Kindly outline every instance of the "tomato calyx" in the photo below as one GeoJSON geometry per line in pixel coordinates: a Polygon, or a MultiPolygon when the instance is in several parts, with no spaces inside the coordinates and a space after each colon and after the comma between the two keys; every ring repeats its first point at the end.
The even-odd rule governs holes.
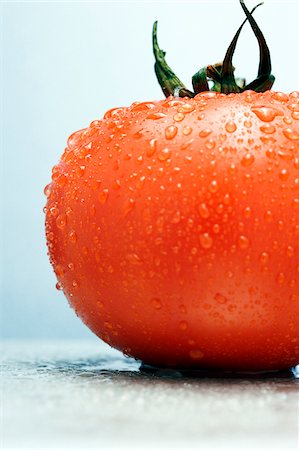
{"type": "Polygon", "coordinates": [[[257,4],[251,11],[248,10],[243,0],[239,0],[246,17],[236,33],[228,48],[222,63],[207,66],[199,70],[192,78],[192,83],[194,92],[189,90],[185,85],[172,70],[165,60],[166,52],[160,49],[157,39],[157,21],[154,23],[152,36],[153,40],[153,51],[155,58],[155,72],[159,83],[165,96],[186,97],[192,98],[199,93],[212,90],[226,94],[235,93],[240,93],[246,90],[252,90],[256,92],[264,92],[272,88],[275,78],[271,73],[271,63],[270,52],[263,34],[252,15],[253,12],[264,3],[257,4]],[[248,21],[254,33],[259,45],[260,54],[260,58],[257,79],[246,85],[245,79],[235,78],[234,73],[235,68],[232,63],[233,57],[238,39],[242,29],[247,20],[248,21]],[[213,87],[209,88],[209,81],[213,81],[213,87]]]}

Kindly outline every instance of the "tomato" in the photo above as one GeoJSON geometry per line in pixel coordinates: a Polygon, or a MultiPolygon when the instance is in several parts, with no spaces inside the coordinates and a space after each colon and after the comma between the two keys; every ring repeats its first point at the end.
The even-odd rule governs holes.
{"type": "MultiPolygon", "coordinates": [[[[129,107],[112,109],[100,120],[93,121],[90,126],[71,135],[60,161],[53,169],[52,181],[46,188],[46,232],[49,254],[58,281],[57,287],[62,290],[76,313],[93,332],[106,342],[126,354],[149,364],[164,367],[220,368],[230,370],[272,370],[289,368],[299,362],[299,93],[260,92],[274,82],[261,73],[255,86],[259,93],[234,85],[234,93],[226,93],[201,92],[196,95],[186,91],[182,97],[168,96],[165,100],[134,103],[129,107]]],[[[208,67],[206,73],[221,87],[224,64],[208,67]]],[[[206,86],[201,73],[194,82],[195,87],[206,86]]],[[[162,85],[164,74],[155,68],[162,85]]]]}
{"type": "Polygon", "coordinates": [[[170,97],[163,101],[139,103],[107,112],[103,120],[95,121],[88,128],[72,134],[59,164],[53,168],[52,183],[47,187],[46,228],[50,256],[59,284],[76,312],[91,330],[110,345],[149,364],[172,367],[214,367],[249,370],[287,368],[299,362],[299,93],[295,92],[289,95],[269,91],[263,94],[247,91],[241,94],[202,93],[191,99],[170,97]]]}

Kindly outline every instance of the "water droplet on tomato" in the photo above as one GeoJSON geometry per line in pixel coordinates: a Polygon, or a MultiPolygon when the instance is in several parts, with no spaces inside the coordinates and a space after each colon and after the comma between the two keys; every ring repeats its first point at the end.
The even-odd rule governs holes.
{"type": "Polygon", "coordinates": [[[214,224],[212,228],[213,232],[216,234],[218,234],[220,232],[220,228],[219,224],[214,224]]]}
{"type": "Polygon", "coordinates": [[[155,112],[157,113],[152,113],[147,116],[147,119],[152,120],[158,120],[166,117],[166,114],[161,112],[155,112]]]}
{"type": "Polygon", "coordinates": [[[205,219],[209,217],[210,214],[207,206],[205,203],[201,203],[199,206],[199,212],[201,217],[205,219]]]}
{"type": "Polygon", "coordinates": [[[79,166],[76,169],[76,174],[78,177],[82,177],[84,175],[86,167],[83,165],[79,166]]]}
{"type": "Polygon", "coordinates": [[[193,110],[194,112],[195,106],[193,104],[189,103],[183,103],[182,106],[181,105],[178,109],[178,113],[179,112],[187,114],[192,112],[193,110]]]}
{"type": "Polygon", "coordinates": [[[146,154],[149,158],[151,156],[155,153],[157,146],[157,139],[152,139],[149,141],[149,145],[146,150],[146,154]]]}
{"type": "Polygon", "coordinates": [[[275,133],[276,129],[274,125],[268,124],[262,126],[261,125],[260,130],[263,132],[267,134],[271,134],[275,133]]]}
{"type": "Polygon", "coordinates": [[[285,274],[281,272],[281,273],[278,274],[276,278],[276,282],[280,285],[284,284],[286,279],[285,274]]]}
{"type": "Polygon", "coordinates": [[[219,187],[217,180],[212,180],[210,184],[209,185],[209,191],[212,193],[216,193],[218,191],[219,187]]]}
{"type": "Polygon", "coordinates": [[[261,120],[265,122],[270,122],[274,120],[277,115],[282,115],[282,113],[278,110],[274,108],[270,107],[260,106],[262,107],[253,107],[252,110],[255,115],[261,120]]]}
{"type": "Polygon", "coordinates": [[[49,197],[51,193],[51,183],[50,183],[46,185],[44,189],[44,193],[46,197],[49,197]]]}
{"type": "Polygon", "coordinates": [[[245,120],[244,122],[244,126],[247,128],[251,128],[252,124],[253,123],[249,120],[245,120]]]}
{"type": "Polygon", "coordinates": [[[275,92],[272,94],[272,98],[278,101],[283,103],[288,101],[289,100],[289,96],[286,94],[282,92],[275,92]]]}
{"type": "Polygon", "coordinates": [[[213,245],[213,240],[211,236],[206,232],[207,233],[202,233],[199,238],[201,246],[206,249],[208,249],[212,247],[213,245]]]}
{"type": "Polygon", "coordinates": [[[288,109],[292,111],[299,112],[299,103],[295,102],[297,103],[292,103],[288,105],[287,106],[288,109]]]}
{"type": "Polygon", "coordinates": [[[165,133],[165,138],[169,140],[173,139],[177,134],[178,130],[177,126],[171,125],[167,127],[166,126],[165,133]]]}
{"type": "Polygon", "coordinates": [[[188,323],[185,321],[181,321],[179,324],[179,326],[180,330],[184,331],[185,330],[188,328],[188,323]]]}
{"type": "Polygon", "coordinates": [[[287,128],[283,130],[283,134],[290,140],[299,140],[299,132],[290,128],[287,128]]]}
{"type": "Polygon", "coordinates": [[[240,249],[245,250],[250,246],[250,242],[248,238],[246,236],[242,235],[240,237],[239,235],[238,244],[240,249]]]}
{"type": "Polygon", "coordinates": [[[294,248],[292,246],[288,246],[287,248],[287,252],[286,252],[288,257],[293,257],[295,252],[294,248]]]}
{"type": "Polygon", "coordinates": [[[171,156],[171,150],[167,148],[163,148],[158,151],[157,156],[158,160],[162,162],[168,160],[171,156]]]}
{"type": "Polygon", "coordinates": [[[289,177],[289,173],[287,169],[282,169],[279,174],[279,178],[283,181],[286,181],[289,177]]]}
{"type": "Polygon", "coordinates": [[[73,231],[70,231],[69,235],[69,239],[71,243],[76,243],[77,241],[77,237],[76,232],[72,230],[73,231]]]}
{"type": "Polygon", "coordinates": [[[216,293],[214,297],[214,299],[215,299],[217,303],[221,304],[225,304],[228,300],[224,295],[220,293],[216,293]]]}
{"type": "Polygon", "coordinates": [[[252,211],[250,206],[246,207],[245,206],[244,213],[244,217],[249,218],[251,217],[252,211]]]}
{"type": "Polygon", "coordinates": [[[67,220],[67,219],[66,215],[62,213],[63,214],[58,215],[56,219],[56,223],[58,228],[61,229],[62,229],[66,226],[67,220]]]}
{"type": "Polygon", "coordinates": [[[162,303],[160,299],[155,297],[151,299],[151,303],[154,308],[154,309],[158,310],[162,308],[162,303]]]}
{"type": "Polygon", "coordinates": [[[266,265],[269,261],[269,257],[270,258],[268,253],[266,252],[262,252],[260,255],[259,260],[262,265],[266,265]]]}
{"type": "Polygon", "coordinates": [[[199,132],[199,136],[201,137],[205,137],[209,136],[212,132],[212,130],[207,128],[208,129],[204,129],[199,132]]]}
{"type": "Polygon", "coordinates": [[[179,112],[180,113],[175,114],[173,118],[175,122],[181,122],[185,117],[185,115],[184,114],[179,112]]]}
{"type": "Polygon", "coordinates": [[[191,359],[195,360],[199,360],[203,358],[204,354],[200,349],[191,349],[189,352],[189,354],[191,358],[191,359]]]}
{"type": "Polygon", "coordinates": [[[246,153],[241,160],[241,164],[245,167],[251,166],[253,163],[255,159],[253,154],[250,153],[246,153]]]}
{"type": "Polygon", "coordinates": [[[123,211],[124,217],[125,217],[134,209],[135,205],[135,200],[133,198],[129,198],[126,202],[124,206],[123,211]]]}
{"type": "Polygon", "coordinates": [[[228,121],[225,125],[225,129],[228,133],[232,133],[236,131],[237,127],[237,125],[232,121],[228,121]]]}
{"type": "Polygon", "coordinates": [[[57,282],[55,286],[58,291],[63,290],[63,286],[61,282],[57,282]]]}
{"type": "Polygon", "coordinates": [[[192,127],[188,126],[184,126],[182,131],[185,136],[189,135],[191,134],[193,130],[192,127]]]}
{"type": "Polygon", "coordinates": [[[104,205],[107,201],[109,195],[109,191],[106,187],[106,189],[103,189],[98,195],[98,199],[100,203],[104,205]]]}

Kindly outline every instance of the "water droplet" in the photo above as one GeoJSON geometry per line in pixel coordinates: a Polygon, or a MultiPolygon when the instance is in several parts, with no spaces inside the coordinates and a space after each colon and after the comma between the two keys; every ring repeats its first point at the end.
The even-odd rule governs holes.
{"type": "Polygon", "coordinates": [[[288,139],[293,140],[299,140],[299,132],[290,128],[287,128],[283,130],[283,133],[288,139]]]}
{"type": "Polygon", "coordinates": [[[270,122],[274,120],[277,115],[282,115],[282,113],[278,110],[274,108],[261,106],[262,107],[253,107],[252,110],[255,115],[261,120],[265,122],[270,122]]]}
{"type": "Polygon", "coordinates": [[[124,205],[123,212],[124,217],[125,217],[134,209],[135,205],[135,200],[133,198],[129,198],[124,205]]]}
{"type": "Polygon", "coordinates": [[[209,185],[209,190],[211,193],[215,193],[217,192],[219,188],[217,180],[212,180],[210,184],[209,185]]]}
{"type": "Polygon", "coordinates": [[[279,178],[283,181],[286,181],[289,177],[289,173],[287,169],[282,169],[279,174],[279,178]]]}
{"type": "Polygon", "coordinates": [[[189,103],[185,103],[180,107],[179,107],[178,111],[182,113],[185,113],[186,114],[190,113],[195,110],[195,106],[193,104],[189,103]]]}
{"type": "Polygon", "coordinates": [[[188,325],[186,321],[181,321],[179,324],[179,326],[180,330],[184,331],[185,330],[188,328],[188,325]]]}
{"type": "Polygon", "coordinates": [[[292,246],[288,246],[287,248],[287,252],[286,252],[288,257],[293,257],[295,252],[294,248],[292,246]]]}
{"type": "Polygon", "coordinates": [[[157,146],[157,139],[151,139],[149,142],[149,146],[146,150],[146,155],[150,157],[151,156],[155,153],[157,146]]]}
{"type": "Polygon", "coordinates": [[[230,133],[232,133],[236,131],[237,127],[237,125],[232,121],[228,121],[225,125],[225,130],[230,133]]]}
{"type": "Polygon", "coordinates": [[[164,149],[159,150],[157,156],[159,161],[165,161],[169,159],[171,155],[171,150],[167,148],[162,148],[164,149]]]}
{"type": "Polygon", "coordinates": [[[155,297],[156,298],[153,298],[151,299],[151,303],[154,308],[154,309],[158,310],[162,308],[162,303],[160,299],[155,297]]]}
{"type": "Polygon", "coordinates": [[[266,252],[262,252],[259,258],[260,262],[262,265],[266,265],[269,261],[269,254],[266,252]]]}
{"type": "Polygon", "coordinates": [[[272,96],[272,98],[278,101],[283,102],[287,102],[289,99],[288,95],[282,92],[274,92],[272,96]]]}
{"type": "Polygon", "coordinates": [[[299,157],[295,157],[294,160],[294,167],[297,169],[299,169],[299,157]]]}
{"type": "Polygon", "coordinates": [[[103,189],[98,195],[98,199],[101,204],[105,204],[108,198],[109,194],[109,190],[107,189],[103,189]]]}
{"type": "Polygon", "coordinates": [[[200,239],[200,243],[203,248],[208,249],[212,247],[213,245],[213,240],[209,233],[202,233],[199,238],[200,239]]]}
{"type": "Polygon", "coordinates": [[[142,261],[138,254],[134,253],[131,253],[127,255],[126,258],[129,263],[133,265],[141,265],[142,263],[142,261]]]}
{"type": "Polygon", "coordinates": [[[46,185],[44,189],[44,193],[46,197],[49,197],[51,193],[51,183],[50,183],[46,185]]]}
{"type": "Polygon", "coordinates": [[[67,220],[67,219],[66,215],[62,213],[63,214],[58,215],[56,219],[56,223],[58,228],[61,229],[62,229],[66,226],[67,220]]]}
{"type": "Polygon", "coordinates": [[[294,120],[299,120],[299,111],[293,111],[291,115],[294,120]]]}
{"type": "Polygon", "coordinates": [[[299,294],[290,294],[289,299],[291,300],[289,301],[299,302],[299,294]]]}
{"type": "Polygon", "coordinates": [[[57,282],[55,286],[58,291],[63,290],[63,286],[61,282],[57,282]]]}
{"type": "Polygon", "coordinates": [[[199,134],[200,137],[206,137],[212,133],[212,130],[210,129],[204,129],[200,131],[199,134]]]}
{"type": "Polygon", "coordinates": [[[86,167],[83,165],[79,166],[76,169],[76,174],[78,177],[82,177],[84,175],[86,167]]]}
{"type": "Polygon", "coordinates": [[[152,120],[158,120],[163,118],[166,117],[166,114],[161,112],[155,112],[157,113],[152,113],[147,116],[147,119],[152,120]]]}
{"type": "Polygon", "coordinates": [[[269,223],[273,222],[273,215],[272,211],[268,210],[267,210],[264,215],[266,221],[269,223]]]}
{"type": "Polygon", "coordinates": [[[208,148],[210,150],[214,149],[216,145],[215,141],[213,139],[209,139],[209,141],[208,139],[205,145],[207,149],[208,148]]]}
{"type": "Polygon", "coordinates": [[[186,136],[191,134],[193,130],[192,127],[188,126],[183,127],[183,131],[182,129],[184,135],[186,136]]]}
{"type": "Polygon", "coordinates": [[[73,280],[72,285],[74,288],[77,288],[79,285],[77,281],[75,280],[73,280]]]}
{"type": "Polygon", "coordinates": [[[253,123],[249,120],[245,120],[244,122],[244,126],[247,128],[251,128],[252,124],[253,123]]]}
{"type": "Polygon", "coordinates": [[[298,112],[299,110],[299,103],[292,103],[288,105],[287,104],[287,108],[292,111],[298,112]]]}
{"type": "Polygon", "coordinates": [[[77,237],[76,232],[72,230],[73,231],[70,231],[69,235],[69,239],[71,243],[76,243],[77,239],[77,237]]]}
{"type": "Polygon", "coordinates": [[[221,304],[225,304],[228,300],[225,296],[220,293],[216,293],[214,297],[214,299],[215,299],[217,303],[221,304]]]}
{"type": "Polygon", "coordinates": [[[171,125],[167,127],[166,126],[165,133],[165,138],[169,140],[173,139],[177,134],[178,130],[177,126],[171,125]]]}
{"type": "Polygon", "coordinates": [[[261,125],[260,130],[263,132],[267,134],[273,134],[276,130],[275,126],[274,126],[270,124],[267,124],[262,126],[261,125]]]}
{"type": "Polygon", "coordinates": [[[71,261],[68,265],[69,270],[73,271],[74,269],[74,265],[71,261]]]}
{"type": "Polygon", "coordinates": [[[245,206],[244,213],[244,217],[249,218],[251,217],[252,211],[250,206],[246,207],[245,206]]]}
{"type": "Polygon", "coordinates": [[[218,234],[220,232],[220,228],[219,224],[214,224],[212,230],[213,228],[213,232],[216,234],[218,234]]]}
{"type": "Polygon", "coordinates": [[[246,153],[241,160],[241,164],[245,167],[251,166],[253,164],[254,160],[255,160],[254,155],[253,155],[250,153],[246,153]]]}
{"type": "Polygon", "coordinates": [[[190,357],[194,360],[199,360],[203,358],[204,354],[200,349],[191,349],[189,352],[190,357]]]}
{"type": "Polygon", "coordinates": [[[299,209],[299,198],[295,198],[293,201],[293,207],[297,209],[298,207],[299,209]]]}
{"type": "Polygon", "coordinates": [[[241,235],[238,240],[238,244],[240,249],[245,250],[250,246],[250,242],[248,238],[246,236],[242,235],[241,235]]]}
{"type": "Polygon", "coordinates": [[[209,217],[210,214],[207,206],[205,203],[201,203],[199,206],[199,212],[201,217],[205,219],[209,217]]]}
{"type": "Polygon", "coordinates": [[[179,112],[180,113],[175,114],[173,118],[175,122],[181,122],[185,117],[185,115],[184,114],[179,112]]]}
{"type": "Polygon", "coordinates": [[[282,272],[278,274],[276,278],[276,282],[281,285],[285,283],[286,278],[284,272],[283,274],[282,272]]]}

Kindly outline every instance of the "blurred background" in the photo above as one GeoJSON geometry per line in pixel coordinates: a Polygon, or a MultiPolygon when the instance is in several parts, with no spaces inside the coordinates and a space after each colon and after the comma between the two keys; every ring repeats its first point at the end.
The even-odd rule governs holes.
{"type": "MultiPolygon", "coordinates": [[[[101,118],[108,108],[127,105],[133,102],[163,98],[154,74],[151,41],[152,23],[159,20],[159,43],[167,53],[167,61],[181,79],[191,88],[191,76],[202,66],[222,60],[232,37],[245,17],[238,1],[138,1],[80,2],[75,1],[47,2],[1,2],[2,113],[1,208],[1,266],[2,320],[1,333],[4,338],[95,338],[70,309],[62,293],[55,289],[55,278],[48,260],[44,234],[44,215],[42,211],[45,201],[42,188],[50,181],[51,169],[63,152],[67,138],[73,131],[85,127],[93,120],[101,118]]],[[[271,51],[273,71],[277,79],[273,89],[288,92],[298,89],[299,69],[298,65],[299,43],[299,29],[298,25],[299,5],[297,0],[276,1],[267,0],[254,14],[264,33],[271,51]]],[[[255,78],[258,65],[258,45],[247,23],[239,39],[234,64],[237,68],[236,74],[250,81],[255,78]]],[[[247,5],[250,10],[258,1],[247,0],[247,5]]]]}

